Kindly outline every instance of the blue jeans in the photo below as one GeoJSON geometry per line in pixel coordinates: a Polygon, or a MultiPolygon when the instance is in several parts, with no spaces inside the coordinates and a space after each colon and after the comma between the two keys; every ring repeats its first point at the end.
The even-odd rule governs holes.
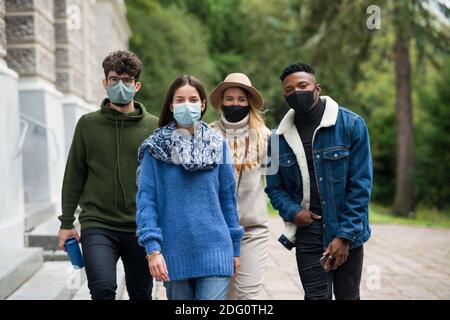
{"type": "Polygon", "coordinates": [[[168,299],[169,300],[225,300],[227,294],[230,277],[220,276],[209,276],[211,277],[194,278],[183,280],[172,281],[164,282],[168,299]]]}

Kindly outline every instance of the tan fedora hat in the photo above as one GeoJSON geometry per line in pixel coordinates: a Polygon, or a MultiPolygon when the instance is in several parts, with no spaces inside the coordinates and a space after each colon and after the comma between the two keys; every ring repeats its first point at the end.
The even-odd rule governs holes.
{"type": "Polygon", "coordinates": [[[225,79],[225,80],[215,87],[210,96],[210,101],[214,108],[217,109],[222,105],[223,97],[223,92],[227,89],[233,87],[238,87],[244,89],[250,96],[255,108],[260,109],[262,108],[264,102],[261,93],[257,89],[253,87],[247,75],[240,73],[230,73],[225,79]]]}

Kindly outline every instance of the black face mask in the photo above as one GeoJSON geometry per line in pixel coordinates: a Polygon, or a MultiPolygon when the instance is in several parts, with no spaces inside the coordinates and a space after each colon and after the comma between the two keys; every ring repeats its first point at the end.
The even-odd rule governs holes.
{"type": "Polygon", "coordinates": [[[248,106],[243,107],[238,105],[233,105],[231,106],[224,106],[223,108],[223,112],[225,116],[226,119],[231,122],[238,122],[242,120],[249,114],[249,110],[250,110],[248,106]]]}
{"type": "Polygon", "coordinates": [[[315,98],[314,91],[295,91],[295,92],[289,95],[290,96],[285,96],[286,101],[290,107],[294,110],[296,114],[303,114],[309,112],[313,107],[316,99],[315,98]]]}

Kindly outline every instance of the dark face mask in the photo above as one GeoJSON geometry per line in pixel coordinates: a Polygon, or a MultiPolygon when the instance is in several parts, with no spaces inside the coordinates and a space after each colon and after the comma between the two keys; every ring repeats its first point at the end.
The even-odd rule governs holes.
{"type": "Polygon", "coordinates": [[[226,119],[231,122],[238,122],[242,120],[248,115],[249,111],[250,110],[248,106],[243,107],[238,105],[233,105],[231,106],[224,106],[223,108],[223,112],[225,116],[226,119]]]}
{"type": "Polygon", "coordinates": [[[303,114],[308,112],[313,108],[316,98],[314,94],[315,91],[295,91],[295,92],[289,95],[290,96],[285,96],[286,101],[290,107],[294,110],[296,114],[303,114]]]}

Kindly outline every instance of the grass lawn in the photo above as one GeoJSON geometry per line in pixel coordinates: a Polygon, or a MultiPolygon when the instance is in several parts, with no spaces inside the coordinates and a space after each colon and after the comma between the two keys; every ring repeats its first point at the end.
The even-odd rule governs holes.
{"type": "MultiPolygon", "coordinates": [[[[394,224],[411,225],[431,227],[435,227],[450,228],[450,211],[446,210],[441,211],[422,207],[417,208],[416,216],[411,218],[394,216],[389,208],[377,204],[371,203],[369,210],[369,219],[371,224],[394,224]]],[[[271,205],[268,201],[269,214],[272,216],[278,216],[278,213],[271,205]]]]}
{"type": "Polygon", "coordinates": [[[419,206],[416,210],[416,214],[415,217],[407,218],[409,217],[399,217],[393,215],[391,209],[377,204],[371,204],[369,211],[369,217],[370,223],[391,223],[408,225],[412,225],[432,227],[437,227],[450,228],[450,211],[446,210],[441,210],[431,209],[419,206]]]}

